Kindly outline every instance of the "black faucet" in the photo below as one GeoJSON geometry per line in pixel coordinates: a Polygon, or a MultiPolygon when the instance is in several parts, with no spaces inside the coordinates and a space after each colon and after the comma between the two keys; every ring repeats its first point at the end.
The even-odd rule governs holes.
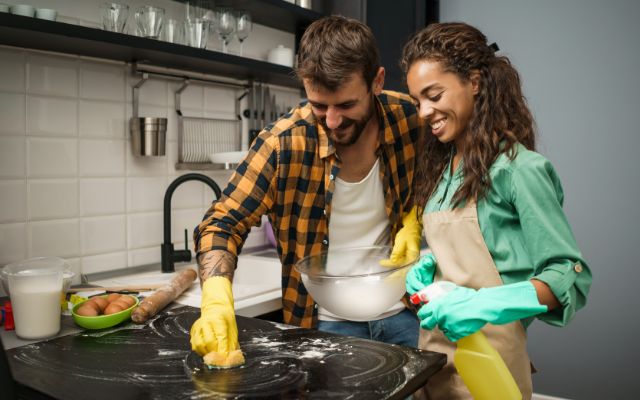
{"type": "Polygon", "coordinates": [[[214,192],[218,200],[221,196],[221,191],[217,184],[209,177],[205,175],[196,173],[189,173],[176,178],[168,187],[165,193],[164,200],[164,242],[161,246],[161,271],[167,273],[174,272],[174,263],[182,261],[191,261],[191,253],[188,248],[187,231],[185,228],[185,250],[175,250],[171,241],[171,201],[173,193],[178,186],[187,181],[196,180],[206,183],[214,192]]]}

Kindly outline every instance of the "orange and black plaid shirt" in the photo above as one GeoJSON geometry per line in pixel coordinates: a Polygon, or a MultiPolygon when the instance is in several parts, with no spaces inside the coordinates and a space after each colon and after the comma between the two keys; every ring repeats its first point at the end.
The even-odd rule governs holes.
{"type": "MultiPolygon", "coordinates": [[[[247,155],[231,177],[219,201],[214,202],[194,234],[196,250],[199,254],[212,250],[226,250],[235,255],[239,254],[250,228],[260,222],[262,215],[267,214],[274,231],[282,264],[282,280],[284,323],[304,327],[315,327],[317,320],[317,307],[305,288],[299,274],[292,266],[305,256],[317,254],[330,246],[328,232],[334,181],[340,170],[340,161],[337,157],[335,149],[323,128],[315,117],[308,103],[303,103],[288,114],[263,130],[254,141],[247,155]]],[[[400,227],[402,214],[411,207],[411,185],[414,173],[415,144],[424,127],[414,104],[409,97],[400,93],[385,91],[375,98],[379,118],[380,136],[377,153],[382,165],[380,173],[385,193],[385,203],[393,238],[400,227]]]]}

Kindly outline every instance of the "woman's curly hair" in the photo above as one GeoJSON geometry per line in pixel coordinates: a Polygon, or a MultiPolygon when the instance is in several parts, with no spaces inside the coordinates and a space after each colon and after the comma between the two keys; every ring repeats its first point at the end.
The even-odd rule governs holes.
{"type": "MultiPolygon", "coordinates": [[[[463,183],[453,197],[453,207],[457,206],[470,199],[476,201],[484,196],[490,187],[489,169],[500,153],[506,152],[512,160],[515,156],[515,144],[520,143],[530,150],[535,150],[535,134],[533,118],[522,92],[519,74],[507,57],[495,55],[496,45],[487,45],[487,39],[479,30],[465,23],[434,23],[414,35],[404,47],[401,63],[405,76],[414,63],[425,60],[438,62],[444,71],[454,73],[464,82],[468,82],[473,71],[480,71],[479,92],[474,99],[474,109],[468,132],[464,137],[463,160],[463,183]]],[[[418,143],[414,181],[415,204],[423,208],[436,186],[449,160],[452,150],[453,143],[444,144],[430,133],[420,138],[418,143]]]]}

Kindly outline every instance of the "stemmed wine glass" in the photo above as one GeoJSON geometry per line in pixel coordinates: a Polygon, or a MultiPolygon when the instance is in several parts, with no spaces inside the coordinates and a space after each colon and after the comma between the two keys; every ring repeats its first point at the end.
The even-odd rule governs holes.
{"type": "Polygon", "coordinates": [[[223,53],[227,53],[227,45],[231,39],[234,32],[236,28],[236,19],[233,10],[227,8],[217,9],[216,16],[216,24],[215,28],[219,35],[222,42],[223,48],[223,53]]]}
{"type": "Polygon", "coordinates": [[[238,39],[240,43],[240,50],[239,55],[243,57],[243,45],[244,41],[249,35],[252,30],[252,23],[251,16],[248,12],[244,11],[239,11],[236,18],[236,34],[238,39]]]}

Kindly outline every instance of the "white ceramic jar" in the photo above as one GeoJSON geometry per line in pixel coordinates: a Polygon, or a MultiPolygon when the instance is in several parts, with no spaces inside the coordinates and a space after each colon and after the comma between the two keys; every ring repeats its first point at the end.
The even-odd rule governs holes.
{"type": "Polygon", "coordinates": [[[289,67],[293,67],[293,50],[282,45],[278,45],[277,47],[270,50],[268,54],[268,62],[283,65],[289,67]]]}

